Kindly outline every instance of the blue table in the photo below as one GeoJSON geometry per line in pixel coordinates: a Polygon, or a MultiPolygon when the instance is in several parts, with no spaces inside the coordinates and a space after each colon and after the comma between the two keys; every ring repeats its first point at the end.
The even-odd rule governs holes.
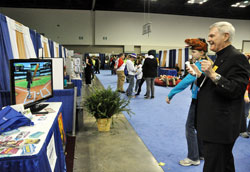
{"type": "Polygon", "coordinates": [[[72,79],[71,82],[75,85],[73,86],[77,87],[77,96],[81,96],[82,80],[83,79],[72,79]]]}
{"type": "Polygon", "coordinates": [[[62,102],[62,113],[64,128],[66,132],[70,132],[72,131],[73,119],[73,111],[74,93],[74,89],[64,89],[62,90],[53,90],[53,97],[47,100],[49,102],[62,102]]]}
{"type": "MultiPolygon", "coordinates": [[[[48,121],[51,121],[51,127],[49,127],[49,131],[48,132],[44,134],[44,139],[41,139],[39,143],[41,142],[40,147],[41,145],[40,151],[38,148],[38,153],[27,156],[27,155],[23,156],[21,155],[17,156],[13,155],[9,157],[4,157],[0,156],[0,168],[1,172],[49,172],[53,171],[58,172],[66,172],[66,166],[65,159],[61,137],[59,129],[58,120],[59,115],[61,111],[61,104],[62,103],[59,102],[55,103],[49,103],[49,107],[55,110],[56,112],[52,114],[48,114],[48,121]],[[51,157],[47,158],[52,154],[48,154],[48,152],[50,153],[51,152],[55,152],[56,156],[55,161],[54,168],[55,169],[51,170],[51,157]],[[48,149],[52,147],[51,146],[51,144],[53,149],[48,149]]],[[[29,127],[31,126],[26,126],[30,128],[26,128],[25,126],[23,130],[27,130],[32,132],[35,126],[29,127]]],[[[40,128],[41,124],[37,124],[40,128]]],[[[22,130],[23,126],[20,130],[22,131],[22,130]]]]}
{"type": "Polygon", "coordinates": [[[162,75],[166,75],[177,76],[177,72],[176,69],[171,69],[163,67],[160,67],[158,72],[159,76],[162,75]]]}

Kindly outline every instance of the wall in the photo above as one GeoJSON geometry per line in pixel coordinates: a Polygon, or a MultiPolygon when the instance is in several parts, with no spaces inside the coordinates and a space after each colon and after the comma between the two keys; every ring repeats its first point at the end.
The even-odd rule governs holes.
{"type": "MultiPolygon", "coordinates": [[[[45,33],[45,36],[61,44],[68,45],[89,45],[93,45],[92,47],[107,49],[107,45],[112,49],[108,52],[117,51],[116,46],[134,47],[135,51],[137,51],[137,46],[141,46],[141,51],[146,52],[150,49],[155,48],[156,50],[174,48],[181,48],[185,46],[184,41],[185,38],[196,37],[202,37],[207,38],[208,28],[212,23],[223,20],[231,22],[236,27],[236,35],[232,44],[238,49],[242,49],[242,40],[250,40],[250,20],[241,20],[223,19],[185,16],[158,14],[150,14],[149,18],[152,23],[152,32],[148,35],[142,35],[142,27],[147,21],[143,13],[122,12],[100,11],[90,12],[92,11],[76,10],[62,10],[40,9],[26,9],[4,8],[0,8],[0,12],[9,17],[41,33],[45,33]],[[83,39],[79,41],[79,37],[83,37],[83,39]]],[[[86,52],[86,46],[82,46],[80,50],[86,52]]],[[[123,51],[120,48],[119,51],[123,51]]]]}
{"type": "Polygon", "coordinates": [[[233,44],[237,47],[235,48],[241,49],[242,45],[242,41],[250,38],[250,20],[236,20],[222,19],[199,17],[181,16],[175,15],[151,14],[150,16],[152,24],[152,33],[148,35],[142,35],[142,27],[144,23],[144,14],[140,13],[136,13],[101,11],[97,11],[96,16],[95,43],[98,45],[116,45],[120,44],[127,45],[141,45],[146,47],[149,46],[162,46],[170,48],[180,48],[185,46],[184,41],[185,38],[196,37],[200,37],[207,38],[208,30],[209,26],[215,22],[224,20],[231,22],[235,26],[236,30],[236,36],[234,39],[233,44]],[[107,36],[107,40],[102,40],[103,36],[107,36]]]}
{"type": "Polygon", "coordinates": [[[93,29],[92,16],[91,11],[77,10],[72,10],[38,9],[34,9],[12,8],[0,8],[0,13],[1,13],[19,22],[33,30],[35,30],[39,33],[44,33],[46,37],[60,44],[83,45],[89,45],[93,44],[93,37],[92,33],[93,29]],[[83,37],[83,39],[80,38],[83,37]]]}
{"type": "Polygon", "coordinates": [[[81,53],[81,54],[90,53],[103,53],[118,54],[122,52],[123,52],[123,46],[99,46],[87,45],[89,46],[85,45],[64,45],[65,48],[72,50],[74,50],[74,52],[81,53]]]}

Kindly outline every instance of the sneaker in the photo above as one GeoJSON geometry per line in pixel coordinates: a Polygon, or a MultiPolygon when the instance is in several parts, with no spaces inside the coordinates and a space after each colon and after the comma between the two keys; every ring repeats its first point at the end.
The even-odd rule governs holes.
{"type": "Polygon", "coordinates": [[[249,136],[247,132],[242,132],[244,133],[240,133],[240,136],[244,138],[249,138],[249,136]]]}
{"type": "Polygon", "coordinates": [[[195,165],[196,166],[200,164],[200,160],[194,161],[188,158],[183,159],[185,160],[180,160],[179,164],[183,166],[188,166],[195,165]]]}

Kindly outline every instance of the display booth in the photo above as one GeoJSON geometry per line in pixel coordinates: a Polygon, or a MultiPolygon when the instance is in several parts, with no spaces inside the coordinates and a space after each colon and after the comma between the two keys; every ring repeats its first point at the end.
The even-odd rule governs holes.
{"type": "Polygon", "coordinates": [[[68,50],[54,41],[50,40],[36,32],[37,31],[32,30],[18,22],[8,17],[3,15],[0,12],[0,62],[1,60],[0,67],[0,110],[4,106],[9,105],[10,103],[8,96],[10,91],[9,70],[9,59],[28,59],[33,58],[44,57],[48,58],[48,57],[52,58],[56,57],[65,58],[68,50]]]}
{"type": "Polygon", "coordinates": [[[64,154],[63,147],[63,143],[65,140],[65,135],[62,123],[62,113],[61,102],[57,102],[55,103],[49,103],[48,108],[50,109],[50,113],[43,115],[41,114],[33,115],[32,122],[34,122],[34,126],[27,126],[21,127],[15,132],[10,133],[6,133],[0,136],[1,141],[0,142],[1,146],[0,159],[0,166],[1,172],[15,171],[22,172],[48,172],[52,171],[57,172],[61,172],[66,171],[65,159],[64,154]]]}
{"type": "Polygon", "coordinates": [[[162,74],[174,76],[177,76],[177,73],[174,69],[177,63],[178,65],[178,66],[181,71],[185,71],[185,62],[188,61],[189,55],[189,48],[182,48],[180,49],[172,49],[159,51],[159,63],[158,76],[162,75],[162,74]]]}
{"type": "MultiPolygon", "coordinates": [[[[71,132],[72,130],[73,117],[75,113],[76,106],[74,103],[74,89],[64,89],[64,60],[67,56],[67,52],[68,50],[61,45],[45,37],[14,20],[0,13],[0,81],[0,110],[5,106],[10,105],[12,96],[9,94],[11,93],[9,61],[12,59],[52,59],[53,63],[51,80],[53,81],[53,87],[49,84],[51,89],[47,89],[49,81],[43,80],[42,88],[38,91],[31,90],[33,88],[28,89],[29,82],[26,78],[22,78],[23,85],[16,90],[22,91],[24,96],[23,102],[28,102],[38,97],[42,97],[48,93],[53,91],[53,97],[49,99],[49,106],[45,108],[53,109],[53,112],[39,116],[34,115],[34,119],[35,125],[31,127],[22,127],[18,129],[21,132],[29,131],[27,137],[33,134],[40,131],[43,133],[39,139],[39,143],[34,143],[35,151],[28,154],[22,154],[21,148],[4,150],[2,148],[6,149],[6,147],[0,147],[2,154],[0,154],[0,167],[1,171],[40,171],[44,172],[53,171],[66,171],[64,154],[61,137],[62,135],[58,126],[65,126],[64,131],[67,132],[71,132]],[[61,102],[59,103],[50,103],[52,102],[61,102]]],[[[44,74],[48,68],[44,65],[40,65],[31,67],[31,74],[34,78],[33,83],[37,87],[41,86],[37,82],[38,80],[42,80],[38,74],[44,74]]],[[[19,75],[23,77],[28,77],[28,69],[25,66],[16,68],[21,69],[19,75]]],[[[81,95],[81,84],[75,84],[79,89],[79,95],[81,95]]],[[[10,136],[12,140],[18,136],[15,134],[10,136]]]]}

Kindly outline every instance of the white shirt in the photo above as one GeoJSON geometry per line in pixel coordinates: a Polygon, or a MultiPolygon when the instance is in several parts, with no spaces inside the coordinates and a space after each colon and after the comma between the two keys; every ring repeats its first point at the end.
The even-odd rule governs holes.
{"type": "Polygon", "coordinates": [[[126,62],[128,73],[130,75],[135,75],[136,71],[136,67],[135,69],[134,64],[129,58],[126,62]]]}

